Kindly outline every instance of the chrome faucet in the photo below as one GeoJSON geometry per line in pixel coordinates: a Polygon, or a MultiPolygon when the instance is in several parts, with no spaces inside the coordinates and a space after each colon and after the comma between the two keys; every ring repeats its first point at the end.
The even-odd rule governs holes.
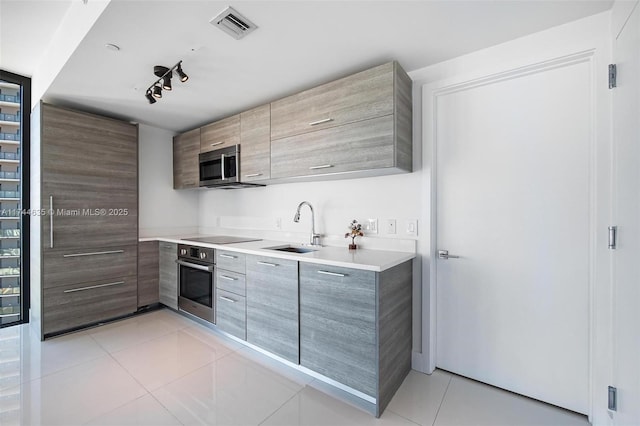
{"type": "Polygon", "coordinates": [[[298,223],[300,219],[300,212],[302,205],[306,205],[310,208],[312,216],[312,226],[310,240],[310,246],[321,246],[320,239],[321,235],[316,233],[315,228],[315,217],[314,210],[311,204],[306,201],[302,201],[298,206],[296,212],[294,216],[294,222],[298,223]]]}

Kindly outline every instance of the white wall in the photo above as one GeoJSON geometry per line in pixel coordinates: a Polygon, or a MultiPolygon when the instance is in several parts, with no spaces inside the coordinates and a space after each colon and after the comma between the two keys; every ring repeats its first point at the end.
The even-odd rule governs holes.
{"type": "Polygon", "coordinates": [[[184,235],[197,233],[198,224],[198,190],[173,191],[173,160],[172,143],[173,133],[165,130],[141,124],[139,128],[139,233],[140,237],[166,235],[184,235]]]}

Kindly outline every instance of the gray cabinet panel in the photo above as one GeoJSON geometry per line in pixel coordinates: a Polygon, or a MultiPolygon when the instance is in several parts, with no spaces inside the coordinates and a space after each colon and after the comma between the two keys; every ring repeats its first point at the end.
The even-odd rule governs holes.
{"type": "Polygon", "coordinates": [[[176,263],[177,257],[177,244],[174,243],[160,242],[159,251],[159,302],[173,309],[178,310],[178,268],[176,263]]]}
{"type": "Polygon", "coordinates": [[[298,262],[274,258],[257,256],[247,255],[246,276],[247,330],[247,341],[273,353],[296,364],[299,362],[298,305],[298,262]]]}
{"type": "Polygon", "coordinates": [[[237,272],[244,275],[245,271],[246,254],[242,253],[220,250],[216,250],[216,266],[220,269],[237,272]]]}
{"type": "Polygon", "coordinates": [[[53,208],[53,213],[42,220],[42,246],[44,251],[54,248],[67,249],[137,244],[137,126],[116,120],[91,114],[65,109],[43,104],[41,110],[41,142],[42,180],[41,205],[48,210],[53,208]]]}
{"type": "Polygon", "coordinates": [[[224,270],[225,269],[216,268],[216,287],[223,290],[237,294],[242,296],[246,296],[245,275],[236,272],[224,270]]]}
{"type": "Polygon", "coordinates": [[[57,287],[75,283],[93,281],[98,279],[122,276],[132,276],[137,274],[137,246],[125,246],[121,247],[92,247],[88,249],[78,249],[74,250],[64,249],[47,250],[43,255],[43,265],[44,279],[42,284],[43,288],[57,287]]]}
{"type": "Polygon", "coordinates": [[[201,128],[200,151],[202,153],[238,144],[240,143],[240,115],[238,114],[215,122],[201,128]]]}
{"type": "Polygon", "coordinates": [[[323,266],[301,263],[300,268],[300,364],[308,368],[373,397],[377,397],[377,351],[376,328],[376,276],[375,272],[323,266]]]}
{"type": "Polygon", "coordinates": [[[272,141],[271,153],[272,159],[271,178],[299,177],[387,168],[394,168],[394,145],[393,138],[394,126],[393,115],[367,120],[272,141]]]}
{"type": "Polygon", "coordinates": [[[378,415],[382,412],[394,395],[411,369],[412,335],[412,262],[409,261],[378,274],[378,330],[379,354],[378,415]]]}
{"type": "Polygon", "coordinates": [[[137,289],[136,276],[131,277],[118,277],[107,280],[97,280],[92,282],[80,283],[59,287],[43,289],[43,334],[50,334],[89,324],[114,318],[132,313],[137,310],[137,289]]]}
{"type": "Polygon", "coordinates": [[[200,139],[200,129],[195,129],[174,137],[173,142],[173,189],[182,189],[195,188],[199,187],[199,165],[200,139]]]}
{"type": "Polygon", "coordinates": [[[246,302],[245,297],[224,290],[218,289],[216,299],[216,326],[222,330],[246,341],[246,302]]]}
{"type": "Polygon", "coordinates": [[[241,147],[240,162],[241,180],[247,182],[264,180],[270,178],[270,131],[271,125],[270,104],[269,104],[241,113],[240,118],[240,141],[241,147]]]}
{"type": "Polygon", "coordinates": [[[146,241],[138,244],[138,307],[154,304],[159,302],[159,245],[158,241],[146,241]]]}
{"type": "Polygon", "coordinates": [[[388,63],[299,93],[271,103],[271,139],[273,140],[368,119],[393,114],[393,92],[394,88],[393,71],[393,63],[388,63]]]}

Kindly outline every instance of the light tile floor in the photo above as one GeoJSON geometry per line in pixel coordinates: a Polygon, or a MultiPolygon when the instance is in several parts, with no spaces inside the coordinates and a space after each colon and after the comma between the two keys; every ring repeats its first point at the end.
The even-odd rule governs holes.
{"type": "Polygon", "coordinates": [[[316,380],[267,357],[169,310],[161,310],[43,342],[26,325],[0,329],[0,425],[223,425],[510,425],[589,425],[585,417],[438,370],[431,375],[411,372],[379,420],[315,388],[316,380]]]}

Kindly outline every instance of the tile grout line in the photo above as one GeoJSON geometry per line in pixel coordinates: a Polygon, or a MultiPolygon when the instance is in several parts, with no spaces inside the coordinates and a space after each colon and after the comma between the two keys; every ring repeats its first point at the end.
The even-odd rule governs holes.
{"type": "Polygon", "coordinates": [[[432,426],[435,426],[441,408],[443,404],[449,389],[451,383],[454,375],[450,375],[448,383],[440,403],[432,424],[432,426]]]}
{"type": "Polygon", "coordinates": [[[297,391],[289,398],[278,407],[271,413],[264,418],[263,420],[258,423],[258,425],[262,425],[268,420],[272,417],[289,402],[295,398],[297,396],[304,390],[307,388],[308,384],[307,384],[297,391]]]}

